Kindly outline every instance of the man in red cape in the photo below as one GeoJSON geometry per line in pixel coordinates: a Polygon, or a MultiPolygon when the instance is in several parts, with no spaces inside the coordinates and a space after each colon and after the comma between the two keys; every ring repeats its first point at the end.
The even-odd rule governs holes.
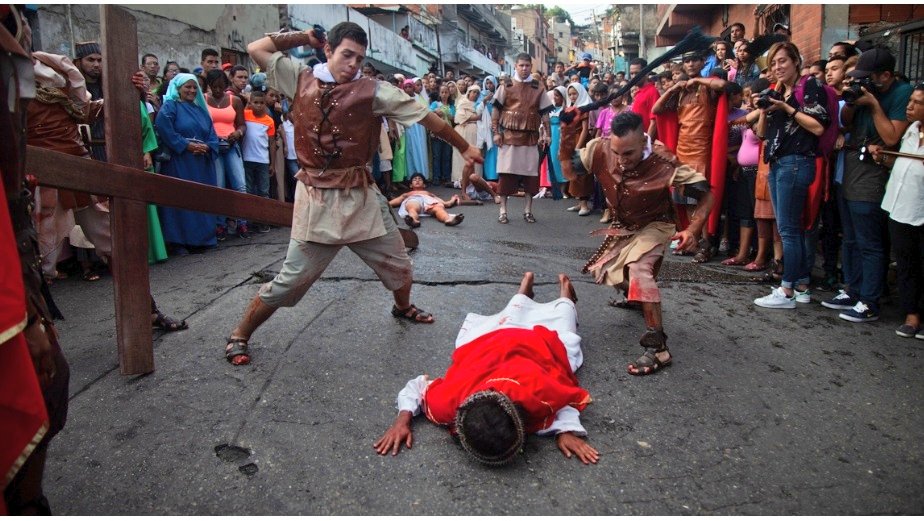
{"type": "Polygon", "coordinates": [[[548,303],[537,303],[532,299],[533,273],[526,272],[519,291],[500,313],[488,317],[470,313],[460,329],[450,367],[443,377],[432,380],[423,375],[409,381],[397,398],[399,412],[395,422],[373,446],[380,455],[399,453],[402,444],[411,449],[413,441],[411,419],[422,411],[434,423],[447,426],[473,458],[486,465],[500,465],[510,462],[522,448],[527,433],[556,434],[558,448],[567,457],[576,456],[585,464],[596,463],[600,454],[583,439],[586,433],[579,420],[580,413],[591,401],[590,393],[580,387],[574,372],[581,365],[583,358],[576,329],[575,291],[567,276],[559,274],[560,298],[548,303]]]}
{"type": "MultiPolygon", "coordinates": [[[[728,126],[728,100],[724,91],[725,81],[716,77],[701,77],[700,72],[705,63],[701,51],[692,51],[682,55],[684,72],[690,79],[677,82],[663,94],[652,110],[657,117],[658,137],[676,155],[678,160],[704,174],[709,182],[714,200],[707,224],[705,238],[715,237],[719,230],[719,219],[721,214],[726,172],[728,126]]],[[[691,200],[678,201],[675,195],[679,227],[684,230],[690,222],[686,207],[696,203],[691,200]]],[[[705,240],[700,243],[700,251],[693,261],[704,262],[711,258],[711,245],[705,240]]]]}
{"type": "Polygon", "coordinates": [[[63,426],[66,416],[69,373],[67,364],[61,353],[45,302],[41,294],[41,277],[38,271],[38,250],[30,213],[30,195],[23,184],[25,100],[34,94],[33,67],[27,49],[31,48],[31,32],[24,16],[11,6],[0,6],[0,56],[4,71],[12,72],[0,84],[0,152],[0,195],[7,204],[0,205],[0,427],[0,487],[5,491],[0,506],[0,514],[36,515],[50,513],[41,485],[46,449],[50,440],[63,426]]]}

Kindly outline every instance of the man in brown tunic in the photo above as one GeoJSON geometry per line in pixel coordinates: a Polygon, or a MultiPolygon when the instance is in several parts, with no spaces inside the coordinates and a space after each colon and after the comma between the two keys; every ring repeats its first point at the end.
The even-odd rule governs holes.
{"type": "Polygon", "coordinates": [[[507,198],[516,193],[518,187],[522,186],[526,194],[525,201],[524,220],[529,223],[536,222],[531,210],[532,196],[539,192],[539,152],[537,146],[549,146],[549,115],[553,106],[542,85],[531,77],[532,59],[528,54],[520,53],[516,59],[514,75],[499,87],[493,101],[495,108],[492,114],[492,130],[494,143],[498,146],[497,169],[499,176],[499,194],[501,198],[499,222],[505,224],[509,222],[507,215],[507,198]]]}
{"type": "Polygon", "coordinates": [[[414,322],[431,323],[435,318],[411,304],[412,266],[385,197],[381,194],[372,178],[369,163],[378,148],[382,115],[407,127],[417,122],[458,149],[467,163],[482,162],[480,151],[471,146],[437,115],[390,84],[361,76],[360,68],[365,57],[367,38],[365,31],[355,23],[344,22],[332,27],[327,41],[317,38],[314,31],[271,34],[250,44],[247,49],[252,58],[267,74],[267,85],[292,99],[290,117],[295,127],[295,146],[299,167],[289,248],[280,274],[260,289],[229,338],[226,347],[226,359],[234,365],[249,364],[248,341],[253,332],[281,306],[295,306],[343,246],[347,246],[370,266],[394,296],[393,316],[414,322]],[[304,45],[324,49],[329,61],[311,68],[282,56],[281,51],[304,45]]]}
{"type": "Polygon", "coordinates": [[[582,271],[594,274],[596,282],[625,290],[629,302],[641,304],[647,328],[640,341],[645,350],[644,354],[628,366],[628,373],[636,375],[650,374],[670,364],[672,360],[666,344],[667,335],[663,332],[660,294],[655,278],[667,246],[674,238],[680,241],[678,248],[684,249],[696,243],[695,238],[701,232],[712,204],[712,194],[704,176],[689,166],[681,163],[659,142],[653,142],[644,131],[641,117],[633,112],[625,112],[613,118],[610,137],[594,139],[576,154],[573,145],[561,147],[559,155],[563,169],[575,169],[575,175],[595,175],[614,214],[608,228],[593,233],[606,236],[604,242],[582,271]],[[671,186],[682,194],[698,201],[695,214],[687,229],[677,232],[670,192],[671,186]]]}

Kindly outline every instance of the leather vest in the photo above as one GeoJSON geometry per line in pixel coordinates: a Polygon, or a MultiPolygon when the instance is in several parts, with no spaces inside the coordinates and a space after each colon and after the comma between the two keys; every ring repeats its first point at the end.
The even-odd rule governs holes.
{"type": "Polygon", "coordinates": [[[323,82],[316,78],[310,68],[300,74],[290,117],[296,126],[294,144],[300,170],[296,177],[307,185],[319,188],[354,188],[368,185],[372,179],[368,166],[379,146],[381,118],[373,115],[372,107],[377,84],[376,80],[364,78],[342,84],[323,82]]]}
{"type": "Polygon", "coordinates": [[[545,93],[534,79],[529,82],[508,82],[504,88],[504,101],[499,120],[499,126],[503,128],[502,137],[502,145],[534,146],[538,143],[541,118],[539,111],[540,99],[545,93]]]}
{"type": "Polygon", "coordinates": [[[670,192],[671,185],[677,165],[676,159],[669,156],[663,146],[655,145],[656,149],[648,158],[640,162],[634,170],[624,172],[608,143],[603,141],[595,148],[593,158],[594,171],[602,186],[608,203],[615,211],[612,227],[634,232],[655,221],[674,223],[675,217],[670,192]]]}

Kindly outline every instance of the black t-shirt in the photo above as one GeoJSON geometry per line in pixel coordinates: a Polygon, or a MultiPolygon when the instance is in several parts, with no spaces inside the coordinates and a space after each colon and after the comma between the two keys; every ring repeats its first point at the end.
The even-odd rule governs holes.
{"type": "MultiPolygon", "coordinates": [[[[764,157],[767,162],[789,155],[802,155],[814,157],[818,149],[818,137],[813,134],[797,123],[794,116],[789,116],[786,110],[779,109],[768,113],[767,118],[766,144],[764,152],[764,157]]],[[[796,100],[794,95],[790,95],[785,101],[791,107],[810,116],[826,127],[831,122],[831,116],[827,111],[827,98],[825,90],[817,78],[811,77],[806,80],[801,105],[796,100]]]]}

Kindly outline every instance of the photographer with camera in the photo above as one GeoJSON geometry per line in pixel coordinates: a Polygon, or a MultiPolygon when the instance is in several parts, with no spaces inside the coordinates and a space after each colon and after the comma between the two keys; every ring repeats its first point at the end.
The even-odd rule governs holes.
{"type": "Polygon", "coordinates": [[[770,166],[769,180],[771,197],[783,246],[784,267],[781,285],[766,296],[753,300],[756,306],[778,309],[794,309],[797,302],[810,303],[810,267],[804,241],[805,236],[802,215],[809,189],[816,176],[816,151],[819,146],[819,139],[832,119],[827,109],[827,96],[823,85],[814,76],[799,78],[802,62],[798,48],[789,42],[781,42],[773,45],[768,54],[770,71],[776,82],[774,87],[763,92],[756,103],[760,111],[756,134],[765,141],[764,159],[770,166]],[[797,93],[797,84],[802,87],[797,93]]]}
{"type": "Polygon", "coordinates": [[[909,125],[905,112],[912,90],[911,85],[898,79],[894,71],[895,59],[886,48],[872,48],[861,55],[855,69],[847,74],[854,82],[844,89],[843,98],[846,103],[841,114],[845,126],[850,128],[850,136],[845,146],[844,174],[839,197],[840,214],[843,233],[842,267],[847,290],[822,303],[825,307],[842,310],[838,317],[853,322],[867,322],[879,319],[879,299],[884,289],[888,258],[886,254],[887,233],[886,214],[880,207],[884,194],[889,171],[883,166],[861,158],[860,149],[873,144],[894,148],[909,125]]]}

